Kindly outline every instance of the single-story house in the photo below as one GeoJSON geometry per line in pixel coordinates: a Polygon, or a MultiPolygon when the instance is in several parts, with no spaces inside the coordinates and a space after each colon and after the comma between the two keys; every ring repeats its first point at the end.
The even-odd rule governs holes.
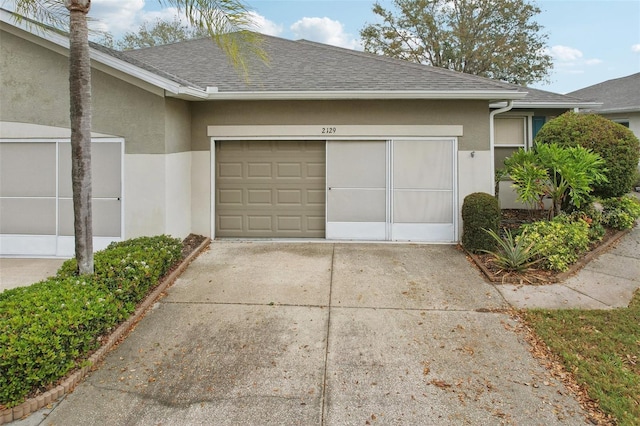
{"type": "MultiPolygon", "coordinates": [[[[236,71],[211,40],[201,39],[120,53],[92,43],[92,123],[94,247],[99,250],[109,242],[143,235],[170,234],[181,238],[192,232],[216,238],[315,238],[335,240],[458,242],[462,227],[460,212],[464,196],[477,191],[494,193],[494,167],[519,146],[527,147],[543,121],[567,110],[595,105],[576,98],[517,86],[484,78],[302,40],[294,41],[264,36],[264,46],[271,62],[251,64],[249,81],[236,71]]],[[[0,255],[43,256],[71,256],[73,243],[68,104],[68,38],[57,31],[39,30],[14,21],[10,12],[2,10],[0,25],[0,255]]]]}
{"type": "Polygon", "coordinates": [[[580,108],[586,112],[591,112],[596,113],[628,127],[636,136],[640,138],[640,72],[628,76],[609,80],[569,93],[568,95],[588,100],[592,100],[601,104],[600,106],[580,108]]]}

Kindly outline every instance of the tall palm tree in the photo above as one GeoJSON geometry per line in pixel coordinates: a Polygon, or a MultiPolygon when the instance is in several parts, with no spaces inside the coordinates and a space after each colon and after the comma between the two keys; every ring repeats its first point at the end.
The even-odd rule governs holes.
{"type": "MultiPolygon", "coordinates": [[[[93,255],[91,161],[91,72],[87,22],[92,0],[15,0],[15,11],[19,20],[22,16],[59,27],[68,19],[70,44],[69,51],[70,115],[72,159],[72,180],[74,215],[75,251],[79,274],[92,274],[94,270],[93,255]]],[[[223,49],[232,63],[247,76],[248,70],[247,60],[249,56],[256,56],[265,61],[266,56],[260,47],[260,39],[257,34],[246,30],[250,25],[248,10],[241,0],[159,0],[160,4],[174,7],[184,14],[191,25],[206,30],[217,44],[223,49]]]]}

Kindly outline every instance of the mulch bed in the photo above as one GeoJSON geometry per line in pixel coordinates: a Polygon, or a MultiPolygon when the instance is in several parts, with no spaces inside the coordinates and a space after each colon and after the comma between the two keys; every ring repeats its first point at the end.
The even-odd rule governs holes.
{"type": "MultiPolygon", "coordinates": [[[[479,254],[466,251],[468,259],[476,265],[490,282],[518,284],[524,284],[541,285],[561,282],[572,276],[592,260],[612,246],[620,237],[628,232],[607,229],[606,233],[601,241],[593,244],[587,252],[565,272],[561,272],[532,268],[523,273],[518,273],[502,271],[493,261],[493,256],[489,254],[479,254]]],[[[547,218],[547,211],[533,210],[503,209],[501,219],[501,229],[514,231],[524,224],[547,218]]]]}

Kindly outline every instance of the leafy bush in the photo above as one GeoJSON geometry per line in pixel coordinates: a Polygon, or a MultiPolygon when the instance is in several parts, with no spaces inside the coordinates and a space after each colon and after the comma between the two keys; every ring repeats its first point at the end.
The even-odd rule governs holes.
{"type": "Polygon", "coordinates": [[[534,150],[528,151],[521,149],[505,160],[505,165],[512,180],[520,201],[529,204],[537,203],[543,208],[543,198],[548,197],[553,201],[552,208],[552,216],[559,214],[564,203],[577,208],[589,201],[593,185],[606,181],[603,168],[604,162],[600,156],[587,149],[579,146],[573,147],[565,147],[552,143],[537,145],[534,150]]]}
{"type": "Polygon", "coordinates": [[[640,141],[628,128],[596,114],[577,114],[570,111],[544,124],[534,140],[536,144],[556,143],[566,146],[581,146],[597,153],[605,160],[607,182],[601,182],[594,186],[594,195],[606,198],[623,196],[632,190],[637,177],[637,169],[640,157],[640,141]]]}
{"type": "Polygon", "coordinates": [[[604,225],[618,230],[629,229],[633,227],[635,222],[640,216],[640,202],[634,196],[623,196],[625,197],[612,198],[603,200],[601,203],[603,207],[602,220],[604,225]]]}
{"type": "Polygon", "coordinates": [[[521,229],[522,233],[516,240],[520,239],[525,246],[535,243],[539,252],[538,256],[542,259],[541,266],[546,269],[561,271],[565,271],[584,253],[589,249],[589,225],[583,218],[573,221],[566,214],[555,217],[552,221],[539,221],[523,225],[521,229]]]}
{"type": "Polygon", "coordinates": [[[525,244],[526,239],[522,238],[516,239],[508,229],[505,233],[505,237],[503,238],[492,230],[485,230],[496,242],[500,250],[496,251],[482,250],[492,255],[497,266],[502,269],[508,271],[522,272],[541,261],[537,256],[540,250],[536,241],[525,244]]]}
{"type": "Polygon", "coordinates": [[[595,243],[601,241],[606,233],[606,230],[602,221],[602,213],[590,206],[585,209],[577,210],[568,215],[570,221],[574,222],[580,220],[585,221],[589,226],[589,232],[588,234],[590,243],[595,243]]]}
{"type": "Polygon", "coordinates": [[[490,194],[477,192],[467,195],[464,200],[462,208],[463,228],[462,244],[469,251],[493,250],[496,245],[495,240],[483,229],[492,230],[497,233],[499,227],[501,214],[498,200],[490,194]]]}
{"type": "Polygon", "coordinates": [[[132,240],[113,244],[106,249],[95,254],[95,275],[75,276],[75,259],[65,262],[56,276],[30,286],[8,290],[0,294],[0,404],[10,407],[21,403],[28,394],[51,385],[75,368],[79,367],[88,353],[99,346],[99,337],[129,316],[146,293],[181,257],[181,241],[165,236],[132,240]]]}

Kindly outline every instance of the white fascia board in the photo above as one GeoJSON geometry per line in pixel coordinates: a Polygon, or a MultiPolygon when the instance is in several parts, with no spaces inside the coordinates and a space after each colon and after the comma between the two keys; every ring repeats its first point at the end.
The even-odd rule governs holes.
{"type": "MultiPolygon", "coordinates": [[[[90,58],[95,61],[134,77],[177,96],[184,95],[201,99],[206,99],[207,95],[204,90],[199,90],[195,88],[187,87],[129,63],[97,50],[90,47],[90,58]]],[[[13,15],[4,10],[0,10],[0,21],[29,33],[36,37],[46,40],[69,51],[69,41],[68,37],[46,28],[36,26],[36,24],[29,24],[24,21],[17,22],[13,20],[13,15]]]]}
{"type": "Polygon", "coordinates": [[[506,99],[521,99],[526,96],[527,92],[505,91],[433,91],[408,90],[404,91],[282,91],[260,92],[226,92],[208,93],[207,100],[323,100],[346,99],[438,99],[471,100],[506,99]]]}
{"type": "MultiPolygon", "coordinates": [[[[593,108],[602,105],[601,103],[591,102],[540,102],[514,101],[513,108],[549,109],[558,108],[564,109],[583,108],[593,108]]],[[[498,102],[490,104],[490,108],[501,108],[506,106],[508,102],[498,102]]]]}
{"type": "Polygon", "coordinates": [[[593,108],[589,111],[600,114],[604,114],[625,113],[635,113],[640,112],[640,106],[636,106],[634,107],[609,108],[603,109],[593,108]]]}

